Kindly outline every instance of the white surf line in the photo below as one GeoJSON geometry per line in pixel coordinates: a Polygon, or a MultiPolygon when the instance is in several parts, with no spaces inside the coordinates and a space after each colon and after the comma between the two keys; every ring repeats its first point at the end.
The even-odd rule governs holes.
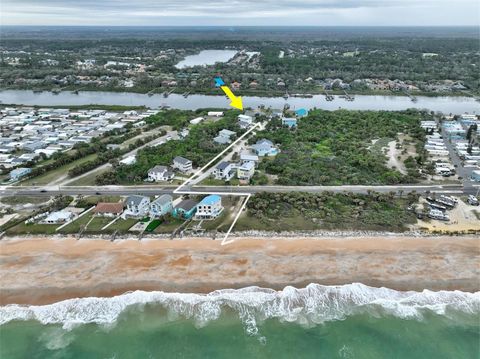
{"type": "Polygon", "coordinates": [[[235,217],[232,223],[224,237],[221,243],[222,246],[228,244],[232,243],[235,241],[233,240],[226,241],[230,233],[234,227],[239,217],[243,211],[247,203],[251,196],[251,194],[248,194],[245,199],[243,204],[238,212],[235,217]]]}
{"type": "MultiPolygon", "coordinates": [[[[260,126],[260,123],[257,123],[251,128],[246,132],[238,138],[235,141],[222,151],[210,161],[190,177],[177,188],[172,192],[175,193],[182,193],[189,194],[192,192],[190,191],[184,191],[180,192],[180,189],[183,187],[195,177],[201,173],[213,163],[221,156],[229,150],[246,136],[250,133],[256,128],[260,126]]],[[[211,194],[215,194],[217,193],[213,193],[211,194]]]]}

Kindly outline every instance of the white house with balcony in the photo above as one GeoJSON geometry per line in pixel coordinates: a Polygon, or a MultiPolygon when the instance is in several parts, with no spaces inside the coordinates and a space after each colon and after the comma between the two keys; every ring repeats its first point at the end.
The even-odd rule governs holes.
{"type": "Polygon", "coordinates": [[[174,158],[172,167],[177,169],[181,172],[183,173],[187,173],[191,171],[192,169],[192,161],[180,156],[178,156],[174,158]]]}
{"type": "Polygon", "coordinates": [[[174,172],[167,166],[157,165],[149,170],[148,172],[148,176],[147,180],[151,182],[166,181],[171,181],[174,177],[174,172]]]}
{"type": "Polygon", "coordinates": [[[215,179],[220,180],[228,181],[232,179],[234,177],[235,173],[235,169],[233,164],[229,162],[225,161],[222,161],[215,167],[213,171],[213,175],[215,179]]]}
{"type": "Polygon", "coordinates": [[[224,208],[221,202],[221,197],[218,195],[210,195],[205,197],[201,202],[197,204],[197,208],[194,219],[199,220],[212,220],[218,217],[222,213],[224,208]]]}
{"type": "Polygon", "coordinates": [[[150,210],[150,198],[145,196],[137,195],[128,196],[125,202],[126,209],[123,213],[124,218],[132,217],[137,218],[147,216],[150,210]]]}

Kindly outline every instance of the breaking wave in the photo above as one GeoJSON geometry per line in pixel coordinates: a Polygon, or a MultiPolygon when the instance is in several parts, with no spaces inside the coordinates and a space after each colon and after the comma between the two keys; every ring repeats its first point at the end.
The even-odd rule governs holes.
{"type": "Polygon", "coordinates": [[[288,286],[281,291],[256,287],[249,287],[237,290],[231,289],[218,290],[207,294],[191,294],[136,291],[109,298],[101,298],[93,297],[67,300],[48,305],[36,306],[6,305],[0,308],[0,325],[16,320],[35,320],[45,324],[62,324],[66,330],[81,324],[94,323],[101,325],[114,325],[119,315],[128,308],[142,307],[147,304],[159,305],[168,311],[169,315],[175,317],[181,316],[193,320],[199,328],[219,318],[223,311],[232,310],[239,316],[249,335],[256,335],[258,331],[257,323],[273,318],[287,322],[295,322],[309,327],[328,321],[342,320],[349,316],[364,313],[377,317],[392,315],[400,318],[421,320],[426,313],[435,313],[454,320],[460,313],[468,317],[480,315],[480,292],[472,293],[457,291],[433,291],[425,290],[421,292],[409,291],[405,292],[384,288],[371,287],[358,283],[339,286],[327,286],[312,284],[300,289],[288,286]]]}

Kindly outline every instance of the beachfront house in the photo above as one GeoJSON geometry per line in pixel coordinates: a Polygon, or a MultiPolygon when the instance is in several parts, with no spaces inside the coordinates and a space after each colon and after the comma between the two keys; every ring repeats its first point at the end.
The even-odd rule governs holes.
{"type": "Polygon", "coordinates": [[[260,157],[270,156],[274,156],[278,154],[278,150],[270,140],[264,139],[262,139],[258,141],[253,145],[251,147],[256,154],[260,157]]]}
{"type": "Polygon", "coordinates": [[[255,162],[251,161],[247,161],[243,163],[237,168],[237,176],[239,180],[244,181],[249,181],[254,174],[255,170],[255,162]]]}
{"type": "Polygon", "coordinates": [[[164,181],[171,181],[174,177],[174,173],[168,166],[158,165],[149,170],[148,172],[148,176],[147,180],[151,182],[164,181]]]}
{"type": "Polygon", "coordinates": [[[59,224],[64,223],[74,218],[74,214],[72,212],[64,210],[60,210],[62,211],[58,211],[50,213],[46,218],[42,220],[42,223],[49,224],[59,224]]]}
{"type": "Polygon", "coordinates": [[[197,202],[194,201],[190,199],[187,199],[182,201],[177,205],[175,207],[172,213],[173,217],[180,219],[184,219],[187,220],[192,218],[196,211],[197,202]]]}
{"type": "Polygon", "coordinates": [[[127,197],[125,201],[126,210],[124,211],[123,216],[126,218],[130,217],[137,218],[146,216],[149,212],[150,208],[150,198],[145,196],[137,195],[132,195],[127,197]]]}
{"type": "Polygon", "coordinates": [[[29,168],[19,168],[12,170],[9,174],[10,180],[12,181],[16,181],[29,174],[30,172],[31,174],[31,169],[29,168]]]}
{"type": "Polygon", "coordinates": [[[180,156],[178,156],[174,158],[172,167],[177,169],[181,172],[183,173],[187,173],[191,171],[192,169],[192,161],[180,156]]]}
{"type": "Polygon", "coordinates": [[[203,198],[201,202],[196,206],[196,211],[194,219],[199,220],[212,220],[216,218],[221,214],[224,209],[221,202],[221,197],[218,195],[210,195],[204,198],[203,198]]]}
{"type": "Polygon", "coordinates": [[[123,203],[119,202],[111,203],[103,202],[99,202],[96,206],[93,211],[96,216],[103,217],[115,217],[120,216],[123,212],[123,203]]]}
{"type": "Polygon", "coordinates": [[[215,179],[220,180],[228,181],[232,179],[235,174],[235,172],[234,167],[232,163],[226,161],[222,161],[215,167],[213,171],[213,175],[215,179]]]}
{"type": "Polygon", "coordinates": [[[173,210],[172,200],[173,200],[172,196],[167,194],[164,194],[155,199],[154,201],[150,203],[150,216],[153,217],[160,217],[169,213],[173,210]]]}
{"type": "Polygon", "coordinates": [[[237,134],[233,131],[228,130],[226,129],[222,129],[219,133],[217,137],[214,138],[214,142],[218,144],[228,144],[232,142],[232,141],[231,137],[236,135],[237,134]]]}
{"type": "Polygon", "coordinates": [[[288,126],[289,128],[293,128],[297,127],[297,119],[295,118],[291,118],[283,117],[282,120],[282,125],[284,126],[288,126]]]}

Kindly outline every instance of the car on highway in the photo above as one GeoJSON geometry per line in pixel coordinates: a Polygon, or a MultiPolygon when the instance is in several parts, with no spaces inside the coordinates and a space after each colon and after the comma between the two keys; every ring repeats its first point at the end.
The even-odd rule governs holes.
{"type": "Polygon", "coordinates": [[[473,195],[469,195],[467,200],[468,204],[472,205],[473,206],[478,206],[480,204],[478,198],[473,195]]]}

